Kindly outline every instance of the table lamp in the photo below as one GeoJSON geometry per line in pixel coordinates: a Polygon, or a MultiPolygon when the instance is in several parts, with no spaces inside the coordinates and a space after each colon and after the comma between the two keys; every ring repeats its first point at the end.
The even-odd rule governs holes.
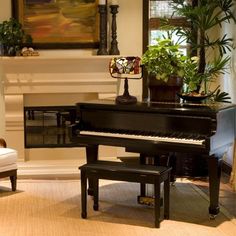
{"type": "Polygon", "coordinates": [[[113,78],[122,79],[124,79],[124,91],[123,95],[119,96],[116,97],[116,103],[123,104],[134,104],[138,101],[136,97],[129,94],[128,79],[141,79],[143,75],[141,62],[141,58],[132,56],[128,56],[130,57],[116,57],[112,58],[109,65],[109,69],[110,73],[113,78]]]}

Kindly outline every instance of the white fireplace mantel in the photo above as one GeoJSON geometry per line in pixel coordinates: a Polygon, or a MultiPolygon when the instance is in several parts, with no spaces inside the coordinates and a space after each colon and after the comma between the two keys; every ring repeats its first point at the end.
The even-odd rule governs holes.
{"type": "Polygon", "coordinates": [[[69,57],[51,56],[19,57],[1,57],[0,64],[2,68],[4,87],[5,94],[19,94],[46,93],[85,92],[107,93],[116,92],[116,87],[117,81],[110,76],[108,69],[108,67],[111,56],[74,56],[67,56],[69,57]]]}
{"type": "MultiPolygon", "coordinates": [[[[2,105],[5,105],[5,128],[4,136],[7,140],[9,146],[18,150],[20,160],[28,160],[38,155],[36,150],[26,150],[24,147],[24,106],[74,105],[77,102],[107,96],[113,96],[118,92],[117,84],[117,80],[111,77],[108,70],[109,62],[112,56],[80,55],[75,54],[62,55],[58,54],[46,55],[43,54],[39,56],[25,57],[0,57],[0,76],[1,86],[0,91],[1,113],[4,108],[2,105]]],[[[42,155],[42,149],[39,154],[42,155]]]]}

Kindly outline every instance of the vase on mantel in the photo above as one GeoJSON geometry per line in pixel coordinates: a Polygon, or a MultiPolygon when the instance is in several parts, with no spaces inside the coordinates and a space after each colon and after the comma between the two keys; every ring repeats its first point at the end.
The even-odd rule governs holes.
{"type": "Polygon", "coordinates": [[[156,77],[152,76],[148,76],[148,81],[149,97],[150,101],[159,102],[178,102],[180,101],[180,97],[176,94],[178,94],[181,92],[183,84],[183,82],[182,78],[176,77],[170,77],[167,82],[165,82],[161,80],[156,79],[156,77]]]}

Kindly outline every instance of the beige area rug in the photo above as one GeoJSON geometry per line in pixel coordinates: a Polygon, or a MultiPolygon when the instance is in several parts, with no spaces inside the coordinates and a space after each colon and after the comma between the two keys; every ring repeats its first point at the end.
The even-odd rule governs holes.
{"type": "Polygon", "coordinates": [[[0,236],[68,236],[99,235],[114,236],[118,235],[125,236],[141,235],[146,236],[150,236],[154,235],[161,236],[236,236],[236,220],[232,219],[224,208],[215,220],[210,220],[208,213],[208,201],[206,196],[199,189],[189,182],[178,180],[174,186],[171,186],[171,211],[170,220],[163,220],[159,229],[154,228],[154,216],[152,207],[137,204],[136,200],[139,193],[139,185],[134,183],[119,182],[102,180],[100,183],[100,208],[98,212],[93,211],[92,206],[92,198],[88,197],[88,218],[83,220],[80,216],[80,180],[35,180],[23,179],[18,181],[18,190],[14,193],[10,191],[10,186],[9,181],[0,181],[0,236]]]}

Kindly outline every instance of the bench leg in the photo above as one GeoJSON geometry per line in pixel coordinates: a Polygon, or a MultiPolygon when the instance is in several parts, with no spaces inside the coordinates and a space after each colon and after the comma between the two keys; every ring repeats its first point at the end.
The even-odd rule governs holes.
{"type": "Polygon", "coordinates": [[[10,176],[11,185],[12,189],[12,191],[16,191],[17,179],[17,175],[12,175],[14,176],[10,176]]]}
{"type": "Polygon", "coordinates": [[[154,193],[155,191],[154,196],[155,200],[154,209],[155,213],[154,211],[155,219],[155,227],[158,228],[160,227],[160,184],[159,177],[157,181],[155,181],[154,188],[154,193]]]}
{"type": "Polygon", "coordinates": [[[165,219],[169,219],[169,201],[170,195],[169,197],[170,187],[170,174],[168,174],[168,178],[164,181],[164,217],[165,219]]]}
{"type": "MultiPolygon", "coordinates": [[[[146,185],[143,183],[141,183],[140,186],[140,196],[142,197],[146,196],[146,185]]],[[[140,154],[139,162],[141,165],[145,165],[146,163],[146,158],[145,154],[140,154]]]]}
{"type": "Polygon", "coordinates": [[[85,173],[82,169],[81,174],[81,210],[82,208],[81,217],[83,218],[87,218],[87,178],[85,173]]]}
{"type": "Polygon", "coordinates": [[[96,211],[98,211],[99,207],[98,203],[99,199],[99,179],[95,179],[95,177],[93,182],[94,192],[94,202],[93,209],[96,211]]]}
{"type": "MultiPolygon", "coordinates": [[[[86,151],[87,163],[92,163],[98,160],[98,145],[90,145],[86,147],[86,151]]],[[[93,181],[90,177],[88,181],[89,182],[88,195],[89,195],[93,196],[94,195],[93,190],[94,192],[93,185],[93,181]]]]}

